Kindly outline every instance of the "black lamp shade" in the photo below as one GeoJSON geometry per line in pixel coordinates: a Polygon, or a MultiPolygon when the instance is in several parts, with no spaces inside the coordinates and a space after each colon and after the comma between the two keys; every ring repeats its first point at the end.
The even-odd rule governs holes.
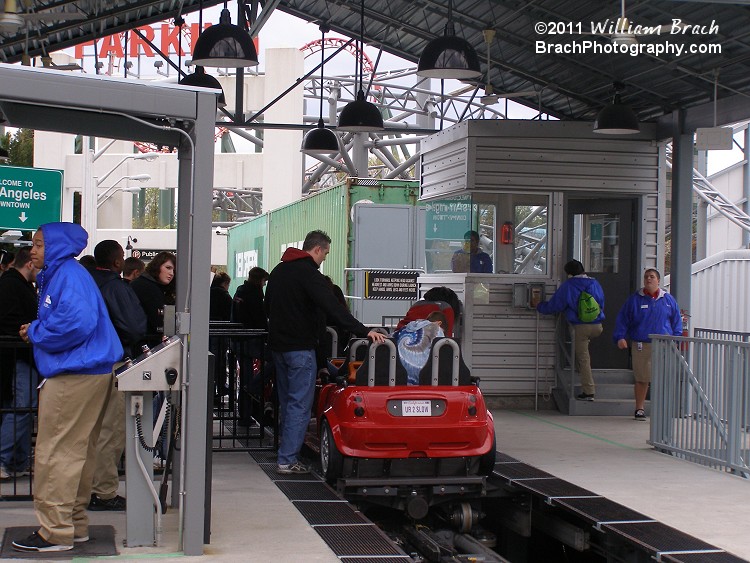
{"type": "Polygon", "coordinates": [[[635,134],[640,132],[638,119],[633,110],[628,106],[621,103],[619,95],[615,95],[614,101],[603,108],[598,114],[593,127],[594,132],[602,134],[635,134]]]}
{"type": "Polygon", "coordinates": [[[481,76],[480,63],[475,49],[465,40],[446,31],[444,36],[434,39],[427,45],[420,58],[418,64],[417,75],[430,78],[445,79],[466,79],[481,76]]]}
{"type": "Polygon", "coordinates": [[[365,100],[364,92],[360,90],[355,101],[350,102],[340,112],[337,129],[350,132],[370,132],[379,131],[384,129],[384,123],[381,113],[375,105],[365,100]]]}
{"type": "Polygon", "coordinates": [[[328,154],[340,151],[339,150],[338,138],[332,130],[325,128],[322,119],[318,122],[317,127],[310,130],[305,134],[300,151],[307,154],[328,154]]]}
{"type": "Polygon", "coordinates": [[[204,68],[200,66],[198,66],[193,74],[188,75],[178,82],[180,85],[200,87],[218,90],[219,92],[217,103],[218,107],[226,107],[226,101],[222,86],[216,78],[210,75],[206,74],[204,68]]]}
{"type": "Polygon", "coordinates": [[[201,34],[194,47],[192,60],[193,64],[201,66],[238,68],[258,65],[258,55],[254,44],[249,34],[237,26],[232,24],[228,9],[223,9],[221,16],[220,23],[210,27],[201,34]]]}

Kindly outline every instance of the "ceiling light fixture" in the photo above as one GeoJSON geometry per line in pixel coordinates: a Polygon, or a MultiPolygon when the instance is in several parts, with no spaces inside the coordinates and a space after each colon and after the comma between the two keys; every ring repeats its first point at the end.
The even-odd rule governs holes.
{"type": "Polygon", "coordinates": [[[222,87],[218,80],[213,76],[206,73],[204,67],[200,66],[196,66],[194,73],[188,75],[178,82],[180,85],[206,88],[218,90],[218,98],[217,103],[218,107],[222,108],[226,106],[226,101],[224,92],[222,87]]]}
{"type": "Polygon", "coordinates": [[[321,23],[319,28],[322,34],[321,43],[321,63],[320,68],[321,72],[319,121],[316,127],[308,131],[304,136],[301,148],[301,152],[307,154],[327,154],[339,151],[338,139],[335,133],[331,130],[324,127],[323,115],[324,83],[324,65],[325,59],[324,55],[325,33],[330,30],[325,23],[321,23]]]}
{"type": "Polygon", "coordinates": [[[624,88],[624,84],[618,82],[613,83],[614,92],[613,101],[602,109],[597,116],[593,126],[594,132],[602,134],[620,135],[627,134],[635,134],[640,132],[639,121],[634,111],[628,106],[622,103],[620,93],[624,88]]]}
{"type": "Polygon", "coordinates": [[[479,59],[475,49],[464,39],[455,35],[455,29],[452,14],[452,0],[449,0],[448,19],[443,36],[434,39],[428,43],[421,56],[418,63],[417,75],[428,78],[447,79],[466,79],[475,78],[481,75],[479,59]]]}
{"type": "MultiPolygon", "coordinates": [[[[367,102],[363,86],[363,61],[364,39],[364,0],[361,0],[360,17],[360,39],[357,48],[357,52],[359,76],[359,88],[356,99],[345,106],[339,116],[338,129],[350,132],[372,132],[384,130],[383,116],[374,104],[367,102]]],[[[357,77],[355,67],[355,82],[357,77]]]]}
{"type": "MultiPolygon", "coordinates": [[[[201,34],[195,44],[192,56],[192,62],[196,65],[214,67],[224,67],[237,68],[255,66],[259,64],[256,47],[247,31],[232,23],[226,0],[220,18],[220,23],[210,27],[201,34]]],[[[240,10],[245,2],[240,0],[240,10]]]]}

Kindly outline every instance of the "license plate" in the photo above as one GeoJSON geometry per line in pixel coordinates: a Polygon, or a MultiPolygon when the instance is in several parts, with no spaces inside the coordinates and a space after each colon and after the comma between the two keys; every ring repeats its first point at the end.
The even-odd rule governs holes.
{"type": "Polygon", "coordinates": [[[402,416],[431,416],[431,400],[402,400],[402,416]]]}

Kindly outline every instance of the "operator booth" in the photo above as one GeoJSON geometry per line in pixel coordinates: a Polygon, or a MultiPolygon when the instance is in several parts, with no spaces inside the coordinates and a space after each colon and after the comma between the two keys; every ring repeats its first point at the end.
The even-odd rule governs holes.
{"type": "Polygon", "coordinates": [[[530,303],[548,299],[566,278],[562,266],[571,259],[582,261],[587,273],[602,284],[606,298],[604,333],[591,348],[593,366],[604,368],[627,368],[627,354],[610,343],[616,315],[628,295],[638,288],[644,268],[663,266],[665,210],[657,198],[665,189],[666,167],[665,148],[654,141],[656,131],[644,123],[637,135],[603,135],[594,133],[590,124],[577,122],[481,120],[465,121],[422,140],[420,204],[426,206],[425,233],[425,273],[418,278],[420,295],[434,286],[446,286],[454,290],[463,302],[462,351],[473,375],[480,377],[485,395],[515,400],[549,394],[554,387],[557,407],[565,412],[576,408],[573,391],[578,378],[571,377],[567,323],[537,313],[530,303]]]}

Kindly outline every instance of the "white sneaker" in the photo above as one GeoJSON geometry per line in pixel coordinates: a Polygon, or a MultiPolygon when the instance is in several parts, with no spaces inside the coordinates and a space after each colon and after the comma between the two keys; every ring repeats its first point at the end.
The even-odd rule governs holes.
{"type": "Polygon", "coordinates": [[[277,474],[307,474],[310,472],[309,468],[302,464],[298,461],[291,464],[279,464],[277,467],[277,474]]]}

